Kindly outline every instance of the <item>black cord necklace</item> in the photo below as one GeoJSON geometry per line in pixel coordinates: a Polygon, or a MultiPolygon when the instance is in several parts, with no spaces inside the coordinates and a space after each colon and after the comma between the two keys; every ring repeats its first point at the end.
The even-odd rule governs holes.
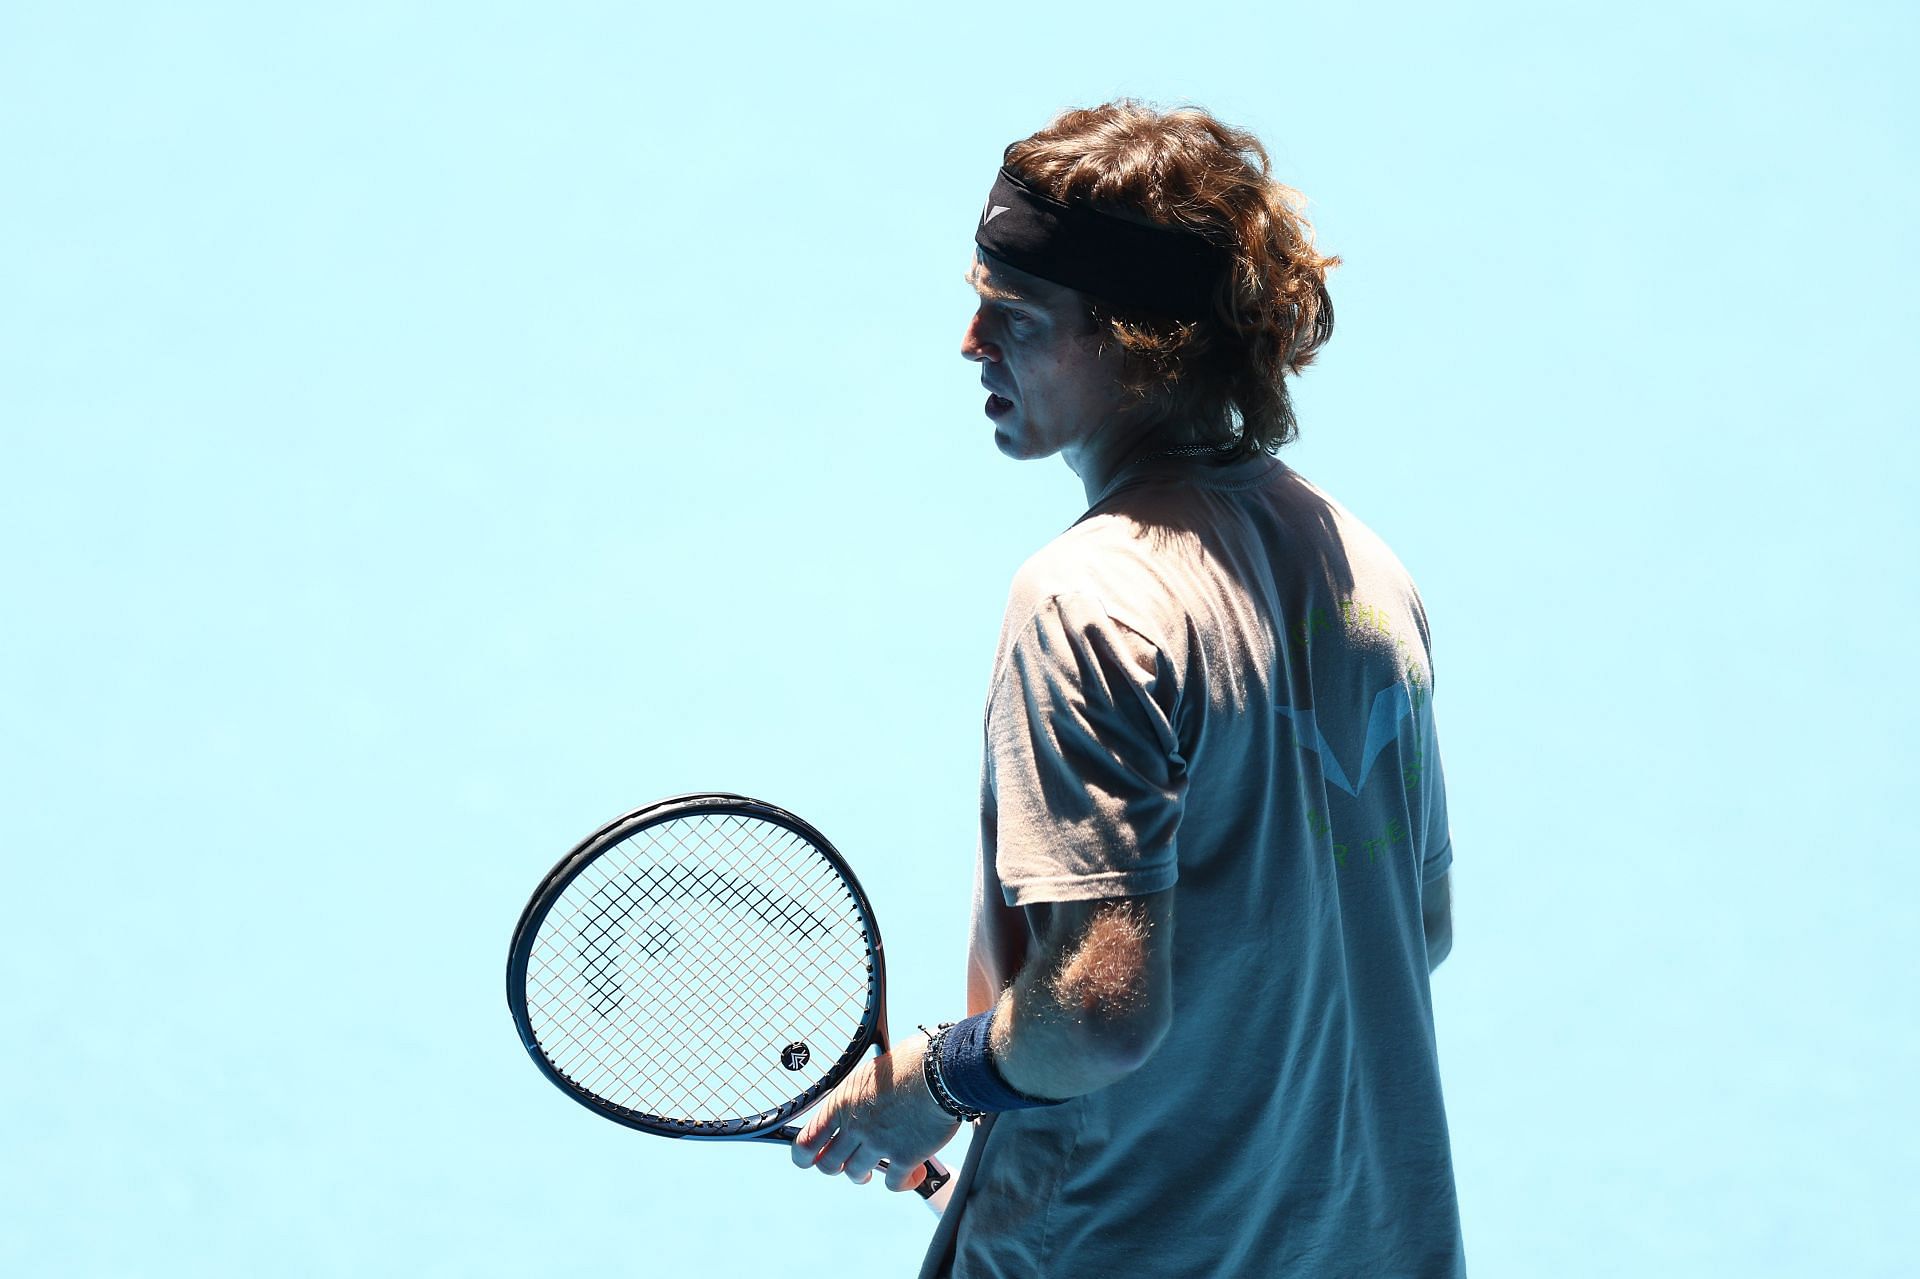
{"type": "Polygon", "coordinates": [[[1194,457],[1225,454],[1234,447],[1232,442],[1218,444],[1200,443],[1177,446],[1136,458],[1129,466],[1135,466],[1156,459],[1174,457],[1194,457]]]}

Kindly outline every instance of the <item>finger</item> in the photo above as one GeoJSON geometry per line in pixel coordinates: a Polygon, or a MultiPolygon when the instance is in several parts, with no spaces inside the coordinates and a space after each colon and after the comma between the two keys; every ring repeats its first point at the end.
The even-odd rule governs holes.
{"type": "Polygon", "coordinates": [[[885,1185],[888,1190],[897,1192],[914,1190],[925,1180],[926,1172],[924,1163],[907,1161],[894,1163],[886,1170],[885,1185]]]}
{"type": "Polygon", "coordinates": [[[830,1116],[816,1115],[803,1129],[792,1145],[791,1151],[793,1162],[797,1167],[806,1168],[816,1164],[834,1130],[827,1120],[830,1116]]]}
{"type": "Polygon", "coordinates": [[[842,1129],[833,1134],[822,1146],[814,1162],[814,1167],[826,1175],[837,1175],[842,1172],[849,1160],[858,1150],[861,1143],[857,1136],[842,1129]]]}
{"type": "Polygon", "coordinates": [[[843,1171],[847,1177],[862,1185],[868,1184],[882,1160],[872,1146],[862,1145],[847,1162],[843,1171]]]}
{"type": "MultiPolygon", "coordinates": [[[[851,1177],[863,1170],[862,1161],[868,1159],[864,1152],[865,1148],[857,1140],[849,1141],[839,1141],[837,1145],[824,1152],[818,1167],[832,1175],[846,1174],[851,1177]]],[[[878,1160],[868,1160],[865,1168],[870,1171],[871,1163],[878,1160]]]]}

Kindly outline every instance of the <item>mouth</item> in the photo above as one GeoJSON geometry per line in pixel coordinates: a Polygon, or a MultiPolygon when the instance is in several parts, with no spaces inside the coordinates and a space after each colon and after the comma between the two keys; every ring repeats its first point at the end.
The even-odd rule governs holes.
{"type": "Polygon", "coordinates": [[[995,419],[1003,416],[1012,410],[1014,406],[1013,401],[990,391],[985,406],[986,415],[990,418],[995,419]]]}

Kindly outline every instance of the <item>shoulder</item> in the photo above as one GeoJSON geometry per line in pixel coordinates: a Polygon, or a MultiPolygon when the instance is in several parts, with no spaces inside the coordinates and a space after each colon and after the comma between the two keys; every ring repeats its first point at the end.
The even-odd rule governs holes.
{"type": "Polygon", "coordinates": [[[1037,597],[1086,590],[1103,582],[1142,571],[1150,553],[1143,539],[1144,530],[1123,514],[1099,511],[1088,515],[1028,557],[1014,575],[1014,590],[1037,597]]]}
{"type": "Polygon", "coordinates": [[[1013,623],[1056,600],[1072,597],[1100,607],[1118,621],[1155,636],[1184,614],[1183,587],[1186,561],[1204,553],[1189,532],[1165,522],[1143,520],[1134,509],[1095,509],[1028,558],[1015,573],[1009,592],[1006,617],[1013,623]]]}

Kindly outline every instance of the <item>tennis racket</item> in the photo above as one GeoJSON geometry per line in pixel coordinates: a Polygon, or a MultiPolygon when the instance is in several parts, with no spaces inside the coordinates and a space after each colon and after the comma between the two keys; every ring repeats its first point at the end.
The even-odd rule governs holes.
{"type": "MultiPolygon", "coordinates": [[[[743,796],[717,792],[677,796],[630,812],[591,834],[553,868],[529,901],[513,934],[507,972],[507,997],[523,1044],[550,1082],[597,1114],[643,1132],[681,1139],[795,1141],[795,1119],[836,1086],[873,1048],[888,1049],[882,943],[871,906],[847,863],[818,830],[789,812],[743,796]]],[[[948,1169],[931,1158],[917,1192],[938,1214],[950,1195],[948,1169]]]]}

